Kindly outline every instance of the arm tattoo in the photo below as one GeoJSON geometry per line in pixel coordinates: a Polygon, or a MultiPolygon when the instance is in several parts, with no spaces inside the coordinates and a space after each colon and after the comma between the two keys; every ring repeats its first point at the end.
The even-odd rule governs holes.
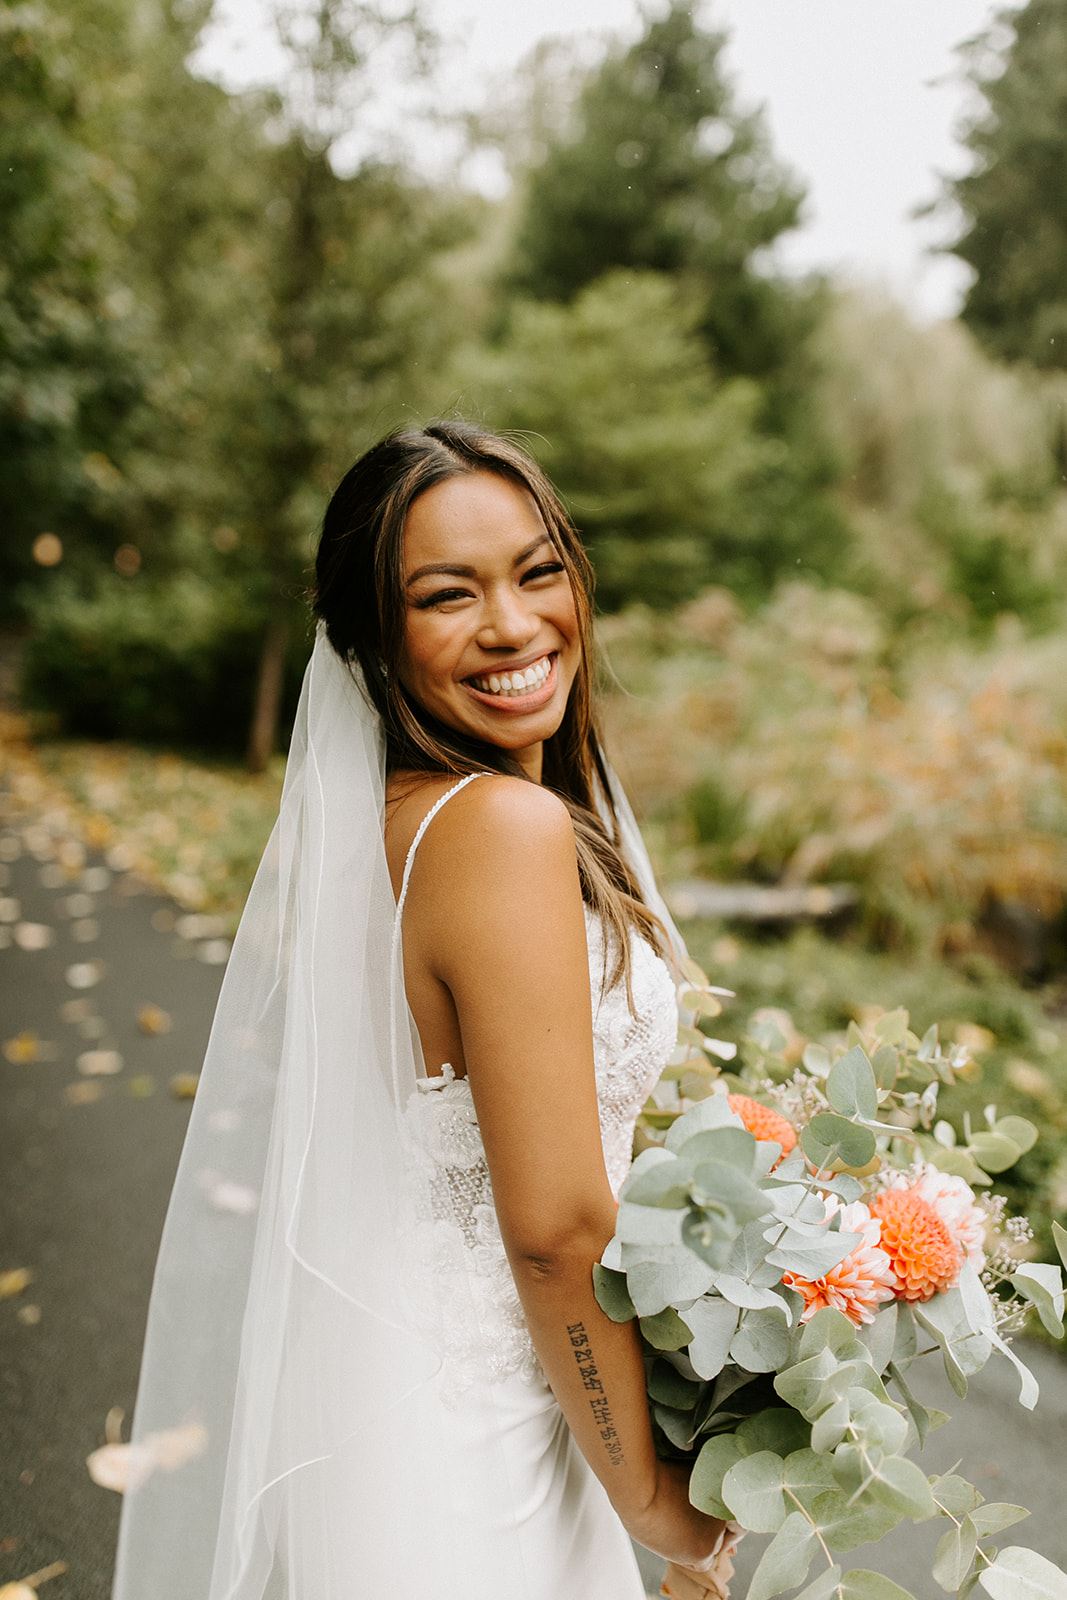
{"type": "Polygon", "coordinates": [[[567,1331],[584,1388],[591,1393],[590,1407],[601,1438],[604,1442],[610,1464],[615,1467],[625,1465],[622,1445],[612,1419],[609,1402],[604,1392],[586,1330],[582,1322],[567,1326],[567,1331]]]}

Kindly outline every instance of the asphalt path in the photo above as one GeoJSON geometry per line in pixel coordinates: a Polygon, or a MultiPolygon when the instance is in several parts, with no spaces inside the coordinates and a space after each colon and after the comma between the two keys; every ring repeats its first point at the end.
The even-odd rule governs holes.
{"type": "MultiPolygon", "coordinates": [[[[193,919],[102,855],[85,854],[43,819],[14,815],[8,797],[0,796],[0,1099],[4,1190],[0,1216],[0,1274],[31,1273],[24,1287],[0,1276],[0,1585],[62,1561],[67,1571],[42,1587],[43,1600],[106,1600],[110,1590],[119,1507],[118,1495],[93,1483],[85,1462],[111,1431],[128,1438],[155,1252],[189,1114],[181,1079],[199,1071],[226,955],[215,928],[193,919]]],[[[1036,1345],[1026,1352],[1042,1384],[1042,1402],[1034,1415],[1018,1407],[1016,1380],[1006,1362],[995,1357],[962,1406],[932,1370],[915,1381],[921,1393],[959,1418],[931,1437],[923,1458],[928,1470],[945,1470],[958,1462],[988,1498],[1026,1504],[1034,1516],[1005,1535],[1067,1566],[1067,1362],[1036,1345]]],[[[858,1550],[846,1564],[883,1570],[922,1600],[941,1594],[928,1575],[938,1528],[906,1526],[874,1552],[858,1550]]],[[[741,1600],[764,1540],[748,1537],[741,1549],[733,1595],[741,1600]]],[[[648,1590],[658,1590],[660,1564],[638,1551],[648,1590]]]]}

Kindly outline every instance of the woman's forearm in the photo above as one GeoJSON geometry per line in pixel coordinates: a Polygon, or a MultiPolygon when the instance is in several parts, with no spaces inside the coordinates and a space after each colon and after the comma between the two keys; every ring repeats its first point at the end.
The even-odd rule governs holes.
{"type": "Polygon", "coordinates": [[[601,1481],[622,1521],[635,1525],[651,1505],[657,1489],[657,1465],[649,1416],[641,1344],[636,1322],[617,1324],[606,1316],[595,1299],[591,1265],[600,1258],[611,1232],[600,1238],[568,1242],[566,1248],[545,1257],[513,1259],[512,1268],[534,1344],[551,1387],[585,1459],[601,1481]]]}

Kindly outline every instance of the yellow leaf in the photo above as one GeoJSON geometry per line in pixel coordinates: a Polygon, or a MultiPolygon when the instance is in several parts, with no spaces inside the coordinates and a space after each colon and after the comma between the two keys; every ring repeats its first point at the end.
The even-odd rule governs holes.
{"type": "Polygon", "coordinates": [[[138,1024],[142,1032],[149,1036],[155,1036],[169,1031],[172,1025],[172,1019],[169,1013],[153,1003],[145,1003],[138,1009],[137,1018],[138,1024]]]}
{"type": "Polygon", "coordinates": [[[22,1293],[33,1278],[33,1270],[26,1268],[18,1268],[0,1272],[0,1299],[9,1298],[22,1293]]]}

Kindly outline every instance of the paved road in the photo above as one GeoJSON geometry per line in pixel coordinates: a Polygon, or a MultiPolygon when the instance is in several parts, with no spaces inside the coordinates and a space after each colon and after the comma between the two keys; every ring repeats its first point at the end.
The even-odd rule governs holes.
{"type": "MultiPolygon", "coordinates": [[[[45,827],[0,815],[0,1039],[8,1044],[31,1031],[41,1043],[36,1061],[0,1057],[4,1198],[0,1213],[0,1271],[29,1267],[34,1276],[23,1292],[0,1299],[0,1392],[4,1445],[0,1452],[0,1584],[62,1560],[69,1570],[41,1591],[47,1600],[107,1600],[120,1503],[89,1478],[84,1458],[104,1440],[104,1420],[112,1406],[131,1414],[153,1262],[190,1104],[173,1096],[170,1079],[199,1069],[222,971],[211,930],[182,922],[174,906],[96,856],[63,864],[45,827]],[[113,1050],[123,1058],[117,1074],[85,1074],[84,1068],[113,1062],[78,1060],[87,1052],[113,1050]],[[143,1006],[157,1006],[172,1022],[168,1030],[146,1034],[137,1018],[143,1006]],[[95,983],[76,988],[91,972],[76,970],[100,962],[95,983]]],[[[963,1456],[987,1497],[1026,1503],[1035,1516],[1009,1535],[1067,1564],[1063,1463],[1067,1458],[1067,1365],[1044,1349],[1031,1352],[1045,1393],[1036,1418],[1017,1408],[1012,1373],[1001,1363],[983,1375],[961,1420],[933,1437],[928,1448],[929,1467],[947,1467],[963,1456]]],[[[875,1562],[924,1600],[940,1594],[927,1576],[934,1529],[905,1529],[875,1562]]],[[[739,1563],[738,1600],[759,1552],[752,1538],[739,1563]]],[[[641,1553],[648,1589],[658,1588],[658,1564],[641,1553]]],[[[25,1039],[10,1050],[17,1057],[34,1052],[25,1039]]]]}

